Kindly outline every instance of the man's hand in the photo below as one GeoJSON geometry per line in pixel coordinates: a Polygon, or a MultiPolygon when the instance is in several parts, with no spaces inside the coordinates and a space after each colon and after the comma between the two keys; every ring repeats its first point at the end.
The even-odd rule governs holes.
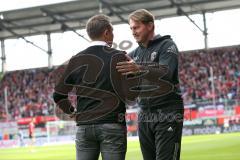
{"type": "Polygon", "coordinates": [[[133,60],[128,57],[128,61],[118,62],[116,68],[118,71],[119,72],[123,75],[126,75],[133,74],[137,73],[141,71],[141,66],[136,64],[133,60]]]}
{"type": "Polygon", "coordinates": [[[69,115],[69,119],[70,118],[75,121],[76,121],[76,118],[77,114],[78,113],[74,112],[73,113],[69,115]]]}
{"type": "Polygon", "coordinates": [[[58,107],[55,108],[55,113],[57,117],[61,120],[68,121],[76,121],[76,113],[74,112],[71,114],[67,114],[62,111],[63,110],[58,107]]]}

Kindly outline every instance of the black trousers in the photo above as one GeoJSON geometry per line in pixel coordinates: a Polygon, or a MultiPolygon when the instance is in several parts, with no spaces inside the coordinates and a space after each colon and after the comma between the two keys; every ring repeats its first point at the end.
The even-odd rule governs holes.
{"type": "Polygon", "coordinates": [[[180,109],[176,109],[169,107],[167,109],[145,110],[141,110],[138,116],[139,133],[139,137],[142,154],[144,160],[180,160],[181,142],[183,122],[183,111],[184,113],[183,107],[180,109]]]}

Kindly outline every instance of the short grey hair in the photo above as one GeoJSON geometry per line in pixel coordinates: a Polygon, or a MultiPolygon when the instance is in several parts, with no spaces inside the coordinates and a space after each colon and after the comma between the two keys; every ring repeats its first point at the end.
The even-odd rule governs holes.
{"type": "Polygon", "coordinates": [[[93,40],[101,37],[102,34],[106,29],[110,29],[112,25],[111,26],[110,18],[108,16],[101,14],[100,15],[96,15],[90,18],[87,23],[86,26],[86,30],[88,34],[89,37],[93,40]]]}

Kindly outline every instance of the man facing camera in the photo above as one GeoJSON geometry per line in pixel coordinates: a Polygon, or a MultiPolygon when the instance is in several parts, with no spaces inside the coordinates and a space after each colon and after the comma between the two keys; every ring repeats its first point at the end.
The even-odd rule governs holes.
{"type": "Polygon", "coordinates": [[[183,102],[179,88],[178,65],[178,50],[176,45],[170,36],[161,36],[154,33],[155,26],[154,23],[154,16],[148,11],[144,9],[140,9],[133,12],[129,15],[129,24],[133,35],[139,46],[128,55],[132,58],[129,60],[118,63],[117,68],[120,73],[131,76],[132,78],[141,79],[138,87],[134,87],[139,91],[138,100],[138,104],[141,110],[138,116],[139,137],[141,149],[144,160],[180,160],[180,154],[183,120],[183,102]]]}

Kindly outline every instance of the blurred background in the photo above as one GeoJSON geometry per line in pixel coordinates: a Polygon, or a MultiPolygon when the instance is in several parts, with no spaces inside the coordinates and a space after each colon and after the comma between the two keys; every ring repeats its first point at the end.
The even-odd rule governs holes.
{"type": "MultiPolygon", "coordinates": [[[[71,57],[89,46],[89,39],[84,28],[88,18],[96,14],[102,13],[110,16],[114,25],[114,43],[113,47],[128,52],[132,51],[137,45],[128,26],[128,14],[137,9],[145,8],[154,14],[156,18],[155,25],[155,32],[161,35],[171,35],[180,50],[179,65],[179,71],[185,111],[184,116],[184,122],[182,152],[182,159],[189,160],[196,156],[201,160],[205,159],[230,160],[238,160],[240,156],[238,149],[240,149],[240,33],[240,0],[234,0],[114,0],[54,0],[50,2],[46,0],[10,0],[0,3],[0,38],[1,42],[0,89],[0,160],[15,159],[75,159],[74,143],[76,127],[74,122],[60,120],[56,115],[56,107],[52,98],[55,80],[51,75],[59,66],[68,61],[71,57]],[[34,139],[29,139],[29,132],[33,127],[34,139]],[[61,154],[55,154],[61,150],[61,154]]],[[[138,106],[128,106],[126,116],[128,128],[129,149],[127,155],[127,159],[141,159],[141,154],[138,143],[137,120],[138,106]]],[[[72,96],[73,104],[76,97],[72,96]]]]}

